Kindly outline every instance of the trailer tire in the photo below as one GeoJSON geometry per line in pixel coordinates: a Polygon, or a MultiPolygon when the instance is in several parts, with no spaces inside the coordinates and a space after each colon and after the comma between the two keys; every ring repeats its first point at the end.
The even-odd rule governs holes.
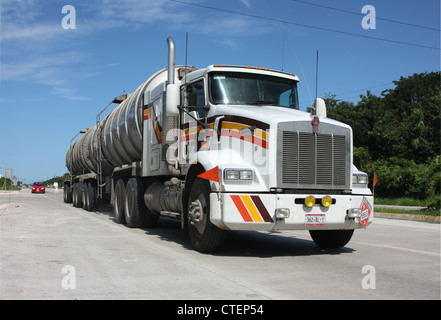
{"type": "Polygon", "coordinates": [[[116,184],[114,192],[114,199],[113,212],[114,218],[116,222],[121,224],[125,223],[125,216],[124,212],[125,204],[125,193],[126,187],[123,179],[119,179],[116,184]]]}
{"type": "Polygon", "coordinates": [[[126,225],[131,228],[136,228],[141,227],[144,223],[145,218],[146,214],[146,208],[144,202],[144,185],[142,180],[138,178],[130,178],[127,184],[126,189],[125,206],[124,210],[126,225]]]}
{"type": "Polygon", "coordinates": [[[83,183],[81,182],[76,182],[74,183],[73,192],[73,203],[74,207],[81,208],[82,206],[83,200],[82,191],[82,187],[83,183]]]}
{"type": "Polygon", "coordinates": [[[86,206],[86,210],[90,212],[95,210],[97,206],[96,188],[92,182],[87,182],[86,185],[85,192],[86,190],[85,196],[87,205],[86,206]]]}
{"type": "Polygon", "coordinates": [[[210,222],[210,199],[209,195],[211,190],[208,180],[197,178],[194,182],[189,193],[187,218],[188,220],[188,230],[190,239],[195,249],[200,252],[211,252],[218,251],[222,246],[226,237],[226,231],[219,228],[210,222]]]}
{"type": "Polygon", "coordinates": [[[74,207],[77,207],[78,200],[77,191],[76,192],[77,187],[77,183],[73,183],[72,192],[73,202],[72,202],[74,207]]]}
{"type": "Polygon", "coordinates": [[[88,184],[87,182],[83,182],[81,190],[82,198],[82,207],[84,210],[88,210],[89,203],[87,202],[89,201],[88,194],[88,184]]]}
{"type": "Polygon", "coordinates": [[[72,203],[72,193],[71,188],[69,183],[65,183],[63,187],[64,202],[67,203],[72,203]]]}
{"type": "Polygon", "coordinates": [[[309,230],[310,234],[314,242],[320,247],[326,249],[337,249],[345,246],[349,242],[355,230],[351,230],[309,230]]]}

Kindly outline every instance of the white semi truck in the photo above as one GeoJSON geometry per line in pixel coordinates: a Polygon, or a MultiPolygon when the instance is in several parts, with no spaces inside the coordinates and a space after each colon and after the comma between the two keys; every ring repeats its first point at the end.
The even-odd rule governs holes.
{"type": "Polygon", "coordinates": [[[168,66],[154,74],[131,94],[119,96],[111,102],[118,106],[102,120],[98,114],[96,126],[81,131],[84,135],[71,145],[66,156],[66,164],[73,177],[64,185],[64,201],[91,211],[96,209],[98,201],[109,200],[113,205],[114,220],[130,227],[155,227],[160,215],[180,219],[182,227],[187,229],[194,248],[202,252],[220,250],[228,230],[309,230],[314,242],[321,247],[336,248],[346,245],[353,235],[354,229],[365,228],[373,220],[373,197],[368,185],[368,177],[352,165],[352,130],[349,126],[326,117],[326,107],[322,99],[316,99],[313,113],[299,111],[297,86],[300,79],[294,74],[256,67],[224,65],[212,65],[202,69],[175,65],[175,48],[173,40],[170,36],[167,40],[169,49],[168,66]]]}

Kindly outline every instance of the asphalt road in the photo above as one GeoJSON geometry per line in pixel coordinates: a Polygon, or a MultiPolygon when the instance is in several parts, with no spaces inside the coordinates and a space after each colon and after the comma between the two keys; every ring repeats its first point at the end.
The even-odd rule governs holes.
{"type": "Polygon", "coordinates": [[[11,194],[0,193],[0,299],[166,299],[201,300],[224,299],[235,300],[336,299],[340,300],[391,299],[440,299],[440,224],[377,218],[366,230],[357,230],[349,244],[341,250],[321,250],[312,241],[307,231],[261,232],[238,232],[230,233],[223,251],[215,254],[200,254],[192,249],[189,240],[177,221],[162,218],[156,230],[130,229],[114,222],[109,208],[91,213],[63,203],[62,194],[50,190],[45,194],[31,194],[29,190],[11,194]]]}

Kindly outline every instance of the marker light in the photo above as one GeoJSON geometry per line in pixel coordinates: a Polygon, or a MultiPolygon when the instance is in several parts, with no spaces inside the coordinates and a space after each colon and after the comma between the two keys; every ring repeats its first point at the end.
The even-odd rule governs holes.
{"type": "Polygon", "coordinates": [[[348,210],[348,217],[351,218],[357,218],[361,217],[362,211],[361,213],[361,209],[357,208],[352,208],[348,210]]]}
{"type": "Polygon", "coordinates": [[[314,196],[310,195],[311,196],[306,197],[305,202],[305,204],[307,207],[311,207],[315,204],[315,200],[316,201],[314,196]]]}
{"type": "Polygon", "coordinates": [[[332,198],[328,195],[324,196],[321,200],[321,202],[322,206],[327,207],[329,207],[332,203],[332,198]]]}
{"type": "Polygon", "coordinates": [[[288,208],[279,208],[277,209],[276,210],[276,218],[279,219],[284,219],[289,217],[290,215],[290,209],[288,208]]]}

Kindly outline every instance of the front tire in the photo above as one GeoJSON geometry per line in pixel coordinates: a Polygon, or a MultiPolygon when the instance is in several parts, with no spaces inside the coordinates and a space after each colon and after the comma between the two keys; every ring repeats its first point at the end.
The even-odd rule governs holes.
{"type": "Polygon", "coordinates": [[[320,247],[326,249],[337,249],[345,246],[349,242],[355,230],[351,230],[309,230],[310,234],[314,242],[320,247]]]}
{"type": "Polygon", "coordinates": [[[219,250],[222,246],[226,237],[226,231],[219,228],[210,222],[210,200],[209,195],[211,189],[208,180],[197,178],[192,185],[189,196],[187,217],[188,221],[188,230],[190,239],[195,249],[200,252],[213,252],[219,250]]]}

